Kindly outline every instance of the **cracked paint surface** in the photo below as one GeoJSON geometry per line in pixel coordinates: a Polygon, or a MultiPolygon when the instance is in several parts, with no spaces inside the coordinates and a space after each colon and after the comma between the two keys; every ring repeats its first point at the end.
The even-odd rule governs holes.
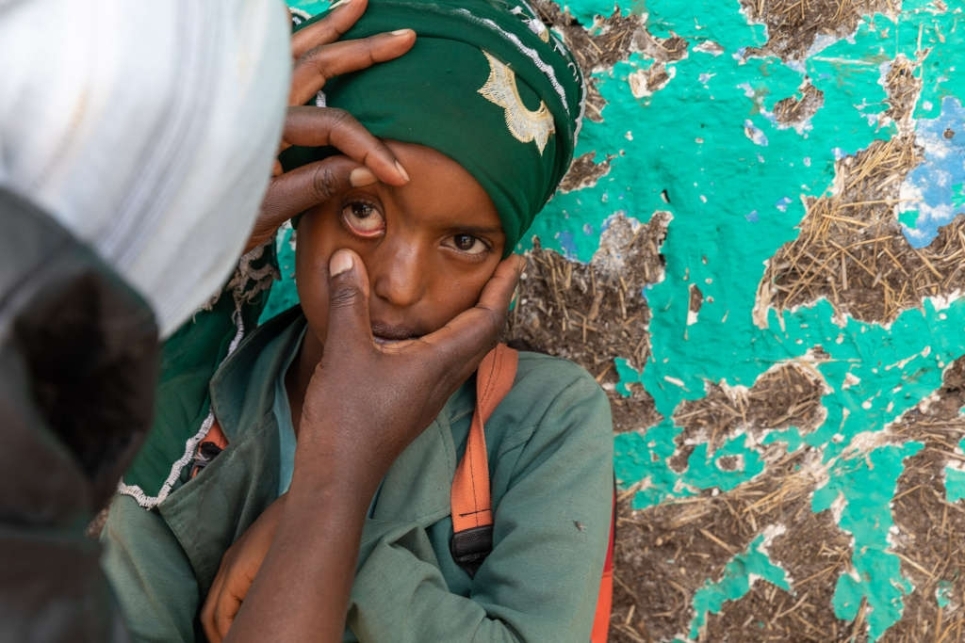
{"type": "MultiPolygon", "coordinates": [[[[894,550],[892,500],[907,459],[921,451],[920,441],[889,442],[888,427],[941,387],[944,369],[965,353],[965,303],[954,293],[941,300],[926,298],[887,322],[857,321],[822,299],[779,312],[758,305],[758,284],[779,248],[795,240],[806,211],[802,197],[822,198],[834,188],[836,162],[899,135],[883,81],[896,60],[919,60],[915,78],[921,82],[908,123],[924,160],[903,179],[894,213],[908,241],[916,248],[927,246],[965,207],[965,55],[958,44],[965,35],[962,3],[919,0],[890,3],[896,11],[861,16],[846,33],[818,34],[808,47],[782,60],[764,24],[754,22],[738,1],[621,0],[616,7],[621,17],[636,17],[652,41],[686,43],[686,51],[660,62],[638,50],[592,72],[602,102],[599,117],[585,123],[576,154],[588,168],[588,179],[566,185],[537,220],[532,231],[548,247],[575,261],[590,263],[614,215],[648,223],[655,212],[669,212],[666,238],[660,250],[666,262],[663,279],[640,290],[649,308],[649,359],[640,369],[625,355],[615,355],[616,392],[628,396],[635,385],[653,397],[658,423],[616,436],[616,470],[621,488],[634,490],[633,506],[640,511],[711,490],[728,492],[754,480],[767,470],[766,448],[780,444],[787,454],[809,449],[817,454],[822,474],[812,490],[812,511],[830,511],[837,526],[853,540],[849,570],[831,579],[834,615],[846,621],[860,621],[866,637],[878,641],[900,618],[912,587],[894,550]],[[678,444],[685,429],[673,419],[683,405],[707,397],[713,387],[752,389],[770,369],[822,356],[809,362],[822,381],[820,422],[814,427],[770,427],[755,438],[741,427],[713,445],[711,437],[694,437],[682,461],[678,444]],[[764,311],[755,324],[754,308],[764,311]]],[[[754,582],[768,582],[794,593],[796,579],[769,560],[762,531],[749,548],[734,556],[719,576],[709,577],[692,598],[691,628],[679,632],[679,640],[699,640],[707,617],[749,592],[754,582]]],[[[572,0],[560,4],[594,36],[616,8],[611,0],[572,0]]],[[[948,502],[965,501],[965,471],[957,460],[943,469],[948,502]]],[[[943,581],[932,598],[938,606],[963,603],[961,585],[943,581]]],[[[291,288],[273,290],[272,313],[292,302],[291,288]]],[[[289,3],[316,12],[320,3],[299,0],[289,3]]]]}

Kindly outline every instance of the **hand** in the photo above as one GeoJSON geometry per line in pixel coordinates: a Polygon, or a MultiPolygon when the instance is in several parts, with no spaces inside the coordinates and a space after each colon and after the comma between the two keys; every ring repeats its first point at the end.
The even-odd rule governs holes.
{"type": "Polygon", "coordinates": [[[341,640],[365,513],[378,484],[398,454],[433,420],[454,390],[464,382],[498,340],[518,278],[525,263],[521,256],[512,256],[501,262],[472,309],[465,311],[440,330],[419,339],[385,346],[374,343],[369,324],[369,282],[360,257],[347,249],[332,255],[329,267],[329,321],[323,359],[314,372],[303,407],[292,483],[285,501],[274,503],[226,554],[201,615],[207,637],[216,642],[230,630],[231,640],[341,640]]]}
{"type": "Polygon", "coordinates": [[[415,32],[407,29],[361,39],[337,42],[338,38],[352,27],[365,11],[368,0],[350,0],[337,8],[324,18],[294,34],[292,38],[293,71],[288,113],[285,121],[280,151],[294,145],[312,147],[333,146],[346,155],[333,157],[283,173],[278,162],[246,248],[247,252],[273,238],[279,226],[292,217],[328,199],[334,193],[349,185],[359,187],[380,181],[395,186],[405,185],[410,178],[386,145],[371,134],[347,112],[335,108],[303,106],[333,77],[359,70],[399,57],[410,49],[415,41],[415,32]]]}
{"type": "Polygon", "coordinates": [[[369,283],[362,260],[352,251],[340,250],[331,257],[330,268],[328,337],[320,338],[325,352],[310,381],[303,404],[294,475],[304,472],[310,477],[319,467],[340,469],[340,477],[364,495],[373,490],[398,454],[434,419],[453,392],[474,372],[482,358],[497,343],[524,260],[513,255],[499,264],[475,306],[453,319],[444,328],[418,339],[385,346],[374,343],[368,311],[369,283]]]}
{"type": "Polygon", "coordinates": [[[271,545],[280,518],[283,511],[286,496],[282,495],[274,502],[268,508],[228,550],[223,557],[217,573],[200,614],[201,623],[209,642],[220,643],[227,633],[271,545]]]}

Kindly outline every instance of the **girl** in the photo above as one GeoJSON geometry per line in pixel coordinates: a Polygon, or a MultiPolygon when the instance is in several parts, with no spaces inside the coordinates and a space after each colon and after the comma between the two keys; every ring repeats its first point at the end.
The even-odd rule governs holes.
{"type": "MultiPolygon", "coordinates": [[[[289,506],[311,467],[338,466],[339,453],[325,464],[299,456],[319,434],[307,432],[342,395],[365,396],[367,391],[330,388],[320,397],[312,386],[329,353],[341,349],[330,342],[342,296],[329,290],[332,272],[364,269],[368,314],[355,317],[370,333],[370,349],[388,355],[429,339],[480,300],[486,286],[559,183],[569,165],[582,110],[583,82],[572,58],[525,4],[484,0],[442,6],[424,0],[374,0],[347,37],[360,39],[417,25],[420,34],[412,50],[401,58],[327,82],[320,100],[349,112],[388,145],[409,179],[399,186],[360,176],[345,182],[299,220],[296,272],[300,306],[264,324],[243,341],[214,375],[197,424],[153,432],[156,458],[131,470],[113,507],[105,533],[109,546],[106,566],[137,635],[162,641],[201,638],[199,611],[206,595],[205,627],[210,638],[221,637],[238,601],[233,569],[252,576],[270,543],[280,537],[289,506]],[[193,448],[214,426],[226,437],[227,448],[193,448]]],[[[347,641],[586,641],[589,637],[608,537],[612,484],[610,418],[606,397],[586,371],[563,360],[523,353],[513,386],[486,426],[494,520],[491,551],[472,576],[453,559],[449,495],[455,468],[463,453],[476,397],[472,380],[461,387],[380,480],[370,487],[345,484],[338,493],[359,494],[369,501],[344,636],[347,641]]],[[[377,426],[345,449],[378,457],[383,450],[377,426]]],[[[326,151],[292,150],[283,161],[298,164],[325,156],[326,151]]],[[[255,624],[242,608],[230,634],[242,635],[255,624]]],[[[308,565],[319,542],[287,543],[301,550],[308,565]]],[[[273,563],[270,553],[251,592],[273,563]]],[[[346,418],[352,426],[365,426],[368,417],[346,418]]],[[[373,414],[386,401],[372,395],[373,414]]]]}

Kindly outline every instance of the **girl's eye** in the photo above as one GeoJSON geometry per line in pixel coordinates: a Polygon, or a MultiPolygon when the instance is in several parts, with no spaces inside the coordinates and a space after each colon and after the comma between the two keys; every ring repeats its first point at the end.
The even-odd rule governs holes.
{"type": "Polygon", "coordinates": [[[381,212],[374,206],[368,203],[360,201],[354,201],[344,206],[342,210],[342,217],[345,223],[354,234],[363,237],[375,237],[381,235],[385,228],[385,221],[381,212]]]}
{"type": "Polygon", "coordinates": [[[469,234],[456,234],[451,237],[451,246],[455,249],[463,253],[473,255],[480,255],[489,251],[490,247],[486,242],[479,238],[469,234]]]}

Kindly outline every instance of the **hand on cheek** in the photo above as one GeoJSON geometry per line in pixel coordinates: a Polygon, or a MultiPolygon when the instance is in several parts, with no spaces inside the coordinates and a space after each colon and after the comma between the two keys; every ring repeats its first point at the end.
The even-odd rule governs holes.
{"type": "Polygon", "coordinates": [[[415,340],[380,347],[372,339],[368,309],[369,283],[365,267],[356,253],[340,249],[333,254],[328,265],[329,309],[327,336],[319,339],[326,348],[309,384],[302,411],[293,485],[319,467],[338,468],[358,493],[370,495],[397,455],[433,420],[452,393],[472,374],[485,354],[495,345],[505,322],[509,304],[525,260],[514,255],[501,262],[484,289],[477,304],[435,332],[415,340]]]}

